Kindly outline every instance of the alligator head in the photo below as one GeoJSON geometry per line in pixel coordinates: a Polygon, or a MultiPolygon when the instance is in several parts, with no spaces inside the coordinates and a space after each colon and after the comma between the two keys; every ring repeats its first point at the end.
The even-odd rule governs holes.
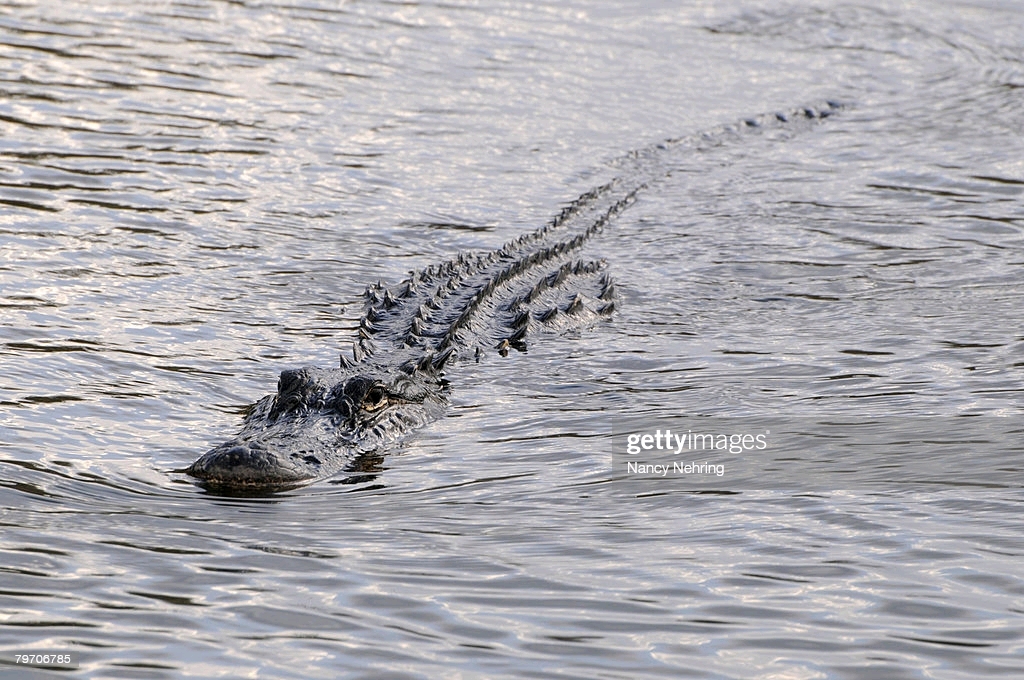
{"type": "Polygon", "coordinates": [[[418,362],[410,361],[392,369],[367,361],[340,369],[304,368],[281,372],[276,394],[266,396],[249,408],[240,431],[234,438],[215,447],[193,463],[186,472],[212,486],[245,487],[287,486],[335,474],[357,464],[360,457],[396,440],[406,433],[440,417],[446,405],[445,384],[439,373],[441,362],[428,356],[418,362]]]}

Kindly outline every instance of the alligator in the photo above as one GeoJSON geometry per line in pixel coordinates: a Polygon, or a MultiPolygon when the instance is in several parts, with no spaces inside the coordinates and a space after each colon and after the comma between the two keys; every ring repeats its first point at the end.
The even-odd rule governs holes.
{"type": "Polygon", "coordinates": [[[372,285],[365,290],[365,308],[350,355],[342,354],[338,368],[307,367],[282,371],[275,394],[267,395],[248,408],[239,434],[198,458],[186,471],[206,486],[239,490],[296,486],[361,468],[358,461],[395,443],[406,434],[443,416],[447,405],[448,386],[443,369],[455,357],[479,360],[490,351],[505,356],[512,350],[525,351],[527,338],[544,328],[560,331],[582,327],[609,316],[616,306],[615,288],[603,261],[580,258],[582,247],[635,201],[638,193],[671,171],[673,155],[680,151],[705,150],[745,135],[772,129],[792,130],[828,118],[843,106],[832,101],[759,116],[697,135],[666,140],[632,152],[618,162],[627,170],[607,183],[578,197],[543,227],[489,252],[458,257],[415,272],[396,286],[372,285]]]}

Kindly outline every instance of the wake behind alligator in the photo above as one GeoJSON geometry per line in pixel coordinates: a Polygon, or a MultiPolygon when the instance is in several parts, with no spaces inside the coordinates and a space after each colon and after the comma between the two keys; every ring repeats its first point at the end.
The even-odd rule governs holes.
{"type": "Polygon", "coordinates": [[[616,306],[614,287],[603,262],[579,258],[583,246],[633,203],[637,193],[670,172],[680,153],[698,152],[771,130],[795,131],[812,125],[840,110],[841,104],[827,102],[782,113],[767,114],[701,134],[670,140],[631,152],[618,163],[623,170],[619,177],[577,198],[547,225],[487,253],[464,255],[414,273],[396,286],[371,285],[365,292],[366,307],[350,357],[342,355],[339,368],[309,367],[282,371],[276,392],[251,405],[239,434],[197,459],[186,471],[209,486],[240,489],[297,485],[358,468],[360,460],[391,445],[407,433],[441,417],[448,405],[444,368],[455,356],[478,359],[486,353],[525,349],[528,337],[545,328],[562,331],[587,325],[611,314],[616,306]]]}

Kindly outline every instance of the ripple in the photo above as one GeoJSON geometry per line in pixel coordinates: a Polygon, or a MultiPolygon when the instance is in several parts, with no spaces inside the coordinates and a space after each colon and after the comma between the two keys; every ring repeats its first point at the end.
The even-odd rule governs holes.
{"type": "Polygon", "coordinates": [[[615,414],[790,414],[809,423],[964,416],[1013,429],[1020,413],[1022,149],[1020,29],[1014,6],[947,10],[923,5],[745,10],[733,4],[695,10],[584,3],[491,6],[189,3],[83,6],[44,2],[7,7],[0,24],[0,508],[4,650],[46,648],[76,651],[83,676],[348,675],[811,677],[1013,676],[1021,645],[1019,467],[1007,445],[1003,484],[976,489],[951,478],[931,489],[797,492],[626,487],[608,479],[608,419],[615,414]],[[670,169],[595,241],[592,256],[606,259],[621,299],[614,318],[580,333],[544,338],[524,354],[453,367],[451,412],[357,475],[259,498],[218,496],[196,487],[182,468],[236,426],[244,406],[272,388],[282,368],[331,364],[357,327],[363,287],[469,250],[485,250],[547,222],[567,201],[636,165],[629,151],[826,96],[850,102],[843,114],[799,135],[759,134],[671,156],[670,169]]]}

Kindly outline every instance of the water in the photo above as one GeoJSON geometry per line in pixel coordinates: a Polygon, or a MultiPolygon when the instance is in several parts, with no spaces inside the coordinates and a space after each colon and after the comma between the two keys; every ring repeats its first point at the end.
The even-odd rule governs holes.
{"type": "MultiPolygon", "coordinates": [[[[691,414],[800,418],[971,417],[1012,430],[1021,416],[1024,180],[1024,32],[1015,3],[856,5],[833,9],[801,4],[549,3],[428,4],[38,3],[0,8],[0,651],[57,650],[77,653],[80,677],[451,677],[946,678],[1017,677],[1024,673],[1024,529],[1019,485],[800,493],[776,489],[699,495],[674,486],[610,482],[608,417],[691,414]],[[204,492],[179,470],[237,429],[243,407],[273,388],[280,369],[334,363],[356,328],[362,288],[465,251],[492,248],[548,221],[568,200],[630,170],[630,150],[828,97],[849,103],[841,115],[791,134],[752,134],[674,161],[587,252],[606,259],[620,291],[617,315],[582,332],[539,338],[526,353],[453,367],[450,414],[381,457],[378,473],[347,484],[334,479],[267,498],[227,498],[204,492]]],[[[71,672],[22,669],[6,673],[26,678],[71,672]]]]}

